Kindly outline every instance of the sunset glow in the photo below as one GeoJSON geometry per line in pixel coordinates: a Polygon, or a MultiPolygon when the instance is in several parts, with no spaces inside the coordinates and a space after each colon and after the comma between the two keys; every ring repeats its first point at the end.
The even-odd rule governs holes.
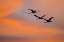
{"type": "Polygon", "coordinates": [[[0,42],[6,42],[4,41],[9,42],[64,42],[64,0],[0,0],[0,42]],[[45,20],[35,20],[37,19],[36,16],[35,18],[33,14],[29,14],[30,11],[28,9],[32,8],[30,9],[40,10],[40,12],[36,14],[39,16],[43,16],[42,15],[46,14],[45,18],[48,19],[53,16],[55,18],[51,20],[54,22],[49,23],[45,23],[44,24],[45,20]],[[6,38],[6,39],[2,39],[2,38],[6,38]],[[10,39],[7,39],[8,37],[10,39]]]}

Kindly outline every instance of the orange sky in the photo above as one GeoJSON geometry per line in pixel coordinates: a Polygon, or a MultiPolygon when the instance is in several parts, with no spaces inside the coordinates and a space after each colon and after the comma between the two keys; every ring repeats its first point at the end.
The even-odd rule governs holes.
{"type": "MultiPolygon", "coordinates": [[[[46,42],[48,41],[48,42],[58,42],[59,39],[59,42],[63,42],[63,40],[59,38],[64,38],[64,25],[63,27],[64,23],[64,17],[63,19],[64,13],[64,11],[63,13],[64,9],[64,2],[63,4],[64,0],[1,0],[0,5],[0,35],[25,35],[38,36],[42,36],[47,37],[45,38],[50,38],[50,39],[47,39],[47,41],[43,40],[46,42]],[[52,16],[55,18],[51,21],[54,21],[52,23],[44,24],[44,20],[37,20],[36,22],[36,18],[32,15],[34,14],[29,15],[28,13],[30,12],[27,10],[28,8],[40,10],[42,12],[36,14],[40,16],[42,16],[40,15],[46,14],[46,17],[44,18],[48,18],[47,19],[52,16]],[[53,40],[53,38],[51,39],[51,37],[54,37],[55,37],[58,36],[58,38],[54,41],[53,40]],[[20,10],[22,11],[19,11],[20,10]]],[[[43,38],[41,41],[41,39],[37,39],[40,40],[37,42],[42,42],[43,38]]]]}

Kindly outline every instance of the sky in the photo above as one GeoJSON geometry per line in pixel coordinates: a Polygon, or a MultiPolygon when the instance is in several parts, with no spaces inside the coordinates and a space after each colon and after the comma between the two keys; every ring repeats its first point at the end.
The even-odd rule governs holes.
{"type": "MultiPolygon", "coordinates": [[[[64,0],[2,0],[0,1],[0,38],[1,38],[1,36],[4,36],[4,37],[2,37],[3,39],[5,36],[6,38],[9,37],[10,38],[10,37],[13,37],[13,38],[18,36],[19,37],[19,36],[22,38],[24,36],[26,38],[30,37],[31,39],[30,41],[33,41],[32,38],[34,39],[35,38],[36,38],[37,35],[37,40],[35,39],[34,42],[35,42],[35,40],[37,41],[38,40],[38,42],[42,42],[42,41],[47,42],[47,41],[50,42],[51,41],[51,42],[58,42],[59,41],[59,42],[63,42],[64,41],[64,18],[63,17],[64,16],[64,0]],[[34,17],[34,14],[29,14],[29,12],[32,12],[27,9],[34,9],[34,10],[40,10],[40,12],[36,13],[36,15],[41,16],[43,15],[46,14],[46,16],[45,17],[46,19],[49,19],[50,17],[55,17],[53,18],[51,23],[44,23],[45,22],[45,20],[36,20],[38,18],[34,17]],[[39,38],[39,37],[42,37],[42,38],[39,38]],[[34,38],[33,38],[34,35],[34,38]],[[46,40],[48,40],[46,41],[46,40]],[[55,40],[53,41],[53,40],[55,40]]],[[[12,42],[12,41],[11,42],[12,42]]]]}

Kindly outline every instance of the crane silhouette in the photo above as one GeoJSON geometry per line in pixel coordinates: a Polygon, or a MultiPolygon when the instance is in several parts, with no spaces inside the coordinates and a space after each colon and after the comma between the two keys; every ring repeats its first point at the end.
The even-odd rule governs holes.
{"type": "MultiPolygon", "coordinates": [[[[38,16],[34,14],[34,16],[38,18],[39,19],[45,19],[43,17],[47,16],[45,15],[44,15],[41,17],[38,16]]],[[[36,18],[36,20],[37,20],[37,19],[36,18]]]]}
{"type": "MultiPolygon", "coordinates": [[[[44,18],[46,15],[44,15],[40,17],[35,14],[33,15],[39,19],[43,19],[47,22],[43,22],[46,23],[52,22],[51,19],[55,17],[50,17],[48,20],[44,18]]],[[[34,13],[40,12],[41,11],[31,9],[27,9],[31,11],[29,14],[34,13]]],[[[37,20],[37,19],[36,18],[36,20],[37,20]]]]}
{"type": "Polygon", "coordinates": [[[43,23],[47,23],[52,22],[51,19],[55,17],[51,17],[51,18],[48,19],[50,20],[45,19],[43,19],[47,21],[43,23]]]}
{"type": "MultiPolygon", "coordinates": [[[[37,13],[37,10],[27,9],[31,11],[32,12],[28,14],[34,13],[37,13]]],[[[40,12],[40,11],[39,10],[39,12],[40,12]]]]}

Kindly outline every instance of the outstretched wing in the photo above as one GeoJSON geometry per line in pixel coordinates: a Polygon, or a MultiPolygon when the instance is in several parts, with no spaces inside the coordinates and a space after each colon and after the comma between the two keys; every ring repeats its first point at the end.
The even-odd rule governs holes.
{"type": "Polygon", "coordinates": [[[31,10],[33,9],[29,9],[27,10],[31,10]]]}
{"type": "Polygon", "coordinates": [[[50,20],[55,17],[51,17],[51,18],[48,19],[50,20]]]}
{"type": "Polygon", "coordinates": [[[43,18],[45,16],[47,16],[45,15],[43,16],[41,17],[43,18]]]}
{"type": "Polygon", "coordinates": [[[38,16],[34,14],[34,16],[38,17],[38,16]]]}

